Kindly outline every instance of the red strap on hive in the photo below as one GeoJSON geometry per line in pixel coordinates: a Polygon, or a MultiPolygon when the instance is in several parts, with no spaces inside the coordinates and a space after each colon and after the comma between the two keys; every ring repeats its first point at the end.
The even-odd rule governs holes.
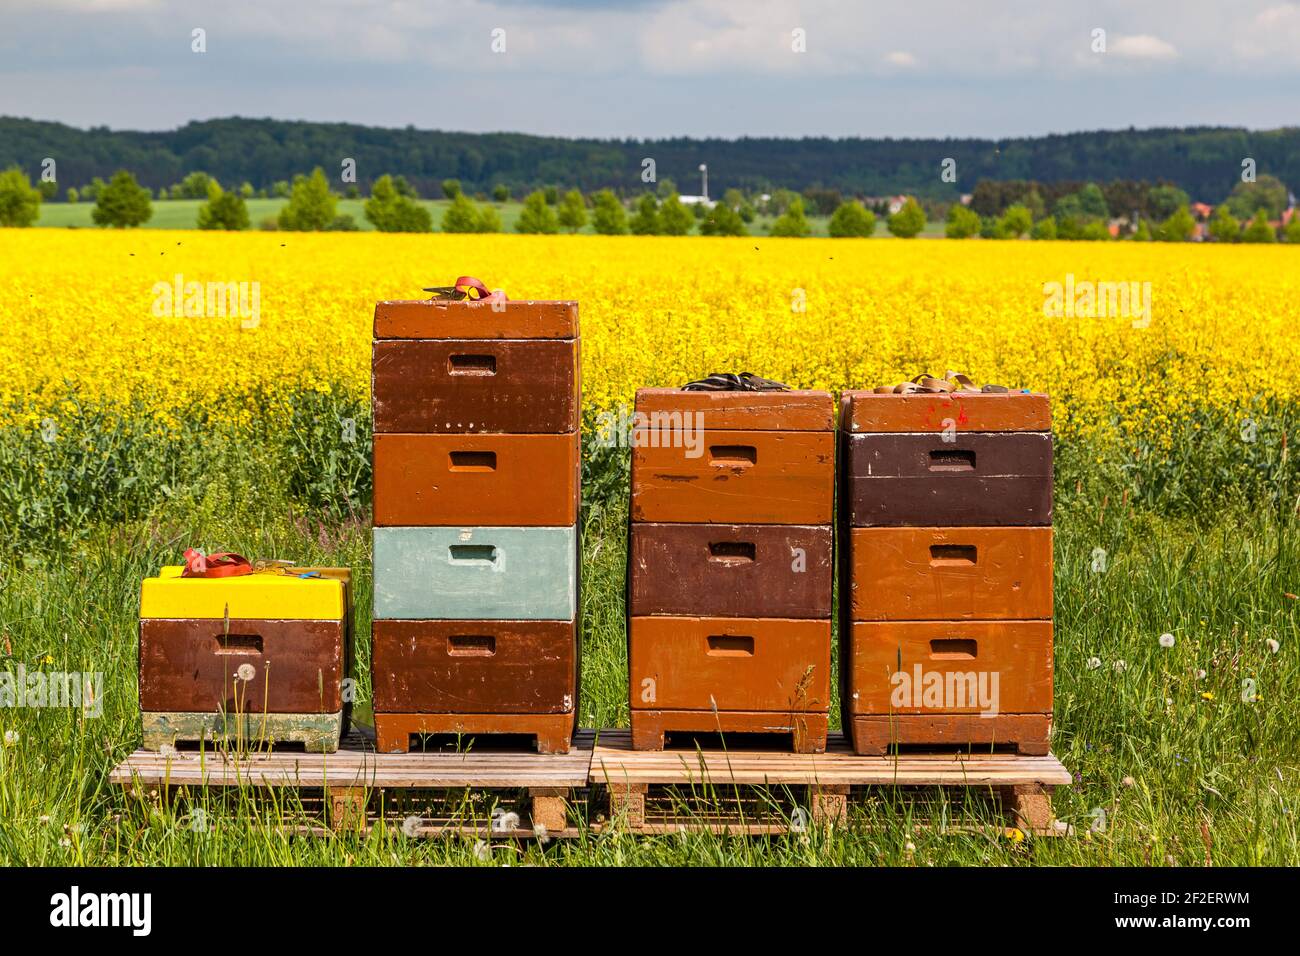
{"type": "Polygon", "coordinates": [[[494,297],[506,299],[504,292],[491,292],[479,278],[468,276],[461,276],[456,279],[455,284],[456,290],[472,300],[483,300],[494,297]]]}
{"type": "Polygon", "coordinates": [[[193,577],[216,578],[239,576],[253,573],[253,568],[248,559],[239,554],[223,552],[205,555],[200,550],[190,548],[184,552],[185,566],[181,577],[193,577]]]}

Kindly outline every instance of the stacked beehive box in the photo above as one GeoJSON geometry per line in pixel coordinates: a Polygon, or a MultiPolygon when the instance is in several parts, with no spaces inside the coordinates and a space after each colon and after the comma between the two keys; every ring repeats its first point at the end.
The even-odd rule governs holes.
{"type": "Polygon", "coordinates": [[[887,394],[845,392],[841,400],[841,669],[843,721],[858,753],[882,754],[892,743],[926,745],[1015,745],[1021,754],[1047,754],[1052,710],[1052,445],[1049,398],[1039,393],[964,392],[887,394]]]}
{"type": "Polygon", "coordinates": [[[184,577],[181,566],[168,566],[142,584],[139,639],[139,693],[146,749],[210,739],[254,746],[263,742],[300,743],[312,751],[335,752],[347,723],[351,697],[343,693],[343,681],[351,674],[352,653],[350,572],[343,568],[292,568],[226,577],[184,577]]]}
{"type": "Polygon", "coordinates": [[[830,692],[832,586],[833,582],[834,404],[828,392],[695,391],[645,388],[637,393],[633,437],[629,579],[629,660],[632,739],[635,749],[663,749],[667,732],[789,733],[798,752],[825,750],[830,692]]]}
{"type": "Polygon", "coordinates": [[[568,751],[576,714],[578,660],[579,344],[576,302],[433,301],[381,302],[376,306],[373,360],[374,455],[374,610],[372,667],[378,748],[389,753],[406,751],[412,734],[526,734],[546,753],[568,751]]]}

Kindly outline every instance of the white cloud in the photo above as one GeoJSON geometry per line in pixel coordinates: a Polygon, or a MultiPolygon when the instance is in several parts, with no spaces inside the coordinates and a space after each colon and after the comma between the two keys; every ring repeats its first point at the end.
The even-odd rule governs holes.
{"type": "Polygon", "coordinates": [[[884,58],[886,65],[903,68],[909,68],[917,65],[917,59],[911,52],[899,50],[889,52],[884,58]]]}
{"type": "Polygon", "coordinates": [[[1119,35],[1110,40],[1107,51],[1112,54],[1133,59],[1150,60],[1170,60],[1178,58],[1178,52],[1173,45],[1155,36],[1147,34],[1119,35]]]}

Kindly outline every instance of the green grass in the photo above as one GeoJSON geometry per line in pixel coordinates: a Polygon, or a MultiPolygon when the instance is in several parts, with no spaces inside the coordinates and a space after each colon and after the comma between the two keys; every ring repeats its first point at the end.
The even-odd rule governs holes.
{"type": "MultiPolygon", "coordinates": [[[[153,216],[142,228],[155,229],[194,229],[201,200],[155,200],[152,205],[153,216]]],[[[42,203],[37,226],[60,228],[97,228],[90,216],[95,205],[91,202],[69,203],[42,203]]],[[[275,218],[288,200],[282,199],[249,199],[247,203],[252,228],[256,229],[266,220],[275,218]]],[[[364,199],[340,199],[338,205],[339,215],[350,215],[362,231],[372,231],[373,227],[364,215],[364,199]]],[[[491,203],[500,215],[504,231],[513,233],[522,208],[522,202],[510,201],[505,203],[491,203]]],[[[439,230],[442,217],[450,203],[446,200],[421,200],[422,204],[431,211],[435,230],[439,230]]],[[[814,236],[828,236],[829,216],[808,216],[814,236]]],[[[764,236],[776,217],[760,216],[748,229],[753,236],[764,236]]],[[[921,234],[926,237],[943,237],[944,223],[932,221],[921,234]]],[[[889,236],[883,221],[877,221],[876,236],[889,236]]],[[[586,234],[594,234],[590,223],[580,231],[586,234]]]]}
{"type": "MultiPolygon", "coordinates": [[[[150,791],[129,796],[106,783],[111,767],[138,744],[135,619],[140,580],[193,545],[308,563],[353,566],[357,575],[358,674],[363,701],[369,697],[369,529],[365,514],[350,513],[348,497],[368,495],[368,480],[344,457],[312,452],[301,442],[266,433],[254,437],[207,434],[195,470],[141,474],[148,493],[90,513],[79,533],[0,555],[0,667],[105,673],[104,716],[85,720],[64,709],[0,709],[0,731],[18,735],[0,747],[0,862],[15,865],[266,865],[471,863],[777,865],[792,864],[1167,865],[1300,864],[1300,724],[1294,717],[1300,694],[1300,601],[1300,555],[1292,467],[1277,456],[1251,500],[1234,501],[1221,487],[1213,505],[1177,505],[1175,481],[1150,500],[1137,493],[1143,477],[1119,470],[1134,488],[1125,505],[1104,474],[1092,475],[1095,450],[1063,446],[1058,457],[1054,749],[1076,778],[1054,796],[1057,816],[1077,829],[1074,838],[1015,842],[995,833],[954,835],[918,820],[909,801],[888,790],[853,814],[859,826],[846,832],[754,840],[695,834],[640,839],[618,831],[546,846],[474,848],[473,842],[409,840],[393,827],[330,839],[293,839],[281,827],[302,820],[307,810],[292,793],[258,801],[249,790],[197,798],[209,826],[187,806],[150,791]],[[1098,547],[1108,553],[1105,572],[1091,570],[1098,547]],[[1168,650],[1157,641],[1167,631],[1178,639],[1168,650]],[[1257,697],[1242,700],[1248,678],[1257,697]]],[[[585,479],[582,724],[625,727],[628,719],[623,593],[626,517],[625,460],[615,454],[589,462],[585,479]]],[[[989,823],[986,809],[948,807],[952,822],[989,823]]],[[[92,496],[107,485],[93,473],[76,495],[92,496]]],[[[1193,447],[1187,458],[1204,463],[1211,452],[1193,447]]]]}

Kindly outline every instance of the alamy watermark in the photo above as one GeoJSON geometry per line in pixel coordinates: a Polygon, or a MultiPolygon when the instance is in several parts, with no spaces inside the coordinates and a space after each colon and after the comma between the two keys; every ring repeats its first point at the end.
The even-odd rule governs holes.
{"type": "Polygon", "coordinates": [[[24,664],[18,663],[16,671],[0,670],[0,708],[78,708],[87,717],[101,717],[103,712],[104,672],[28,671],[24,664]]]}
{"type": "Polygon", "coordinates": [[[260,322],[260,281],[212,281],[205,283],[186,280],[182,273],[176,273],[172,282],[159,281],[152,286],[154,299],[151,312],[156,317],[192,318],[197,317],[238,317],[242,328],[256,328],[260,322]]]}
{"type": "Polygon", "coordinates": [[[597,417],[596,442],[600,447],[667,447],[682,448],[686,458],[700,458],[704,452],[704,412],[659,411],[648,413],[633,411],[625,404],[620,404],[617,408],[603,412],[597,417]]]}
{"type": "Polygon", "coordinates": [[[911,672],[900,670],[891,675],[891,707],[901,710],[910,708],[949,711],[976,707],[981,717],[996,717],[999,712],[999,690],[1000,676],[998,671],[927,671],[917,662],[911,672]]]}
{"type": "Polygon", "coordinates": [[[1134,328],[1145,328],[1151,324],[1151,282],[1076,280],[1074,273],[1067,273],[1064,283],[1053,281],[1043,283],[1042,291],[1044,295],[1043,314],[1050,318],[1130,318],[1134,328]]]}

